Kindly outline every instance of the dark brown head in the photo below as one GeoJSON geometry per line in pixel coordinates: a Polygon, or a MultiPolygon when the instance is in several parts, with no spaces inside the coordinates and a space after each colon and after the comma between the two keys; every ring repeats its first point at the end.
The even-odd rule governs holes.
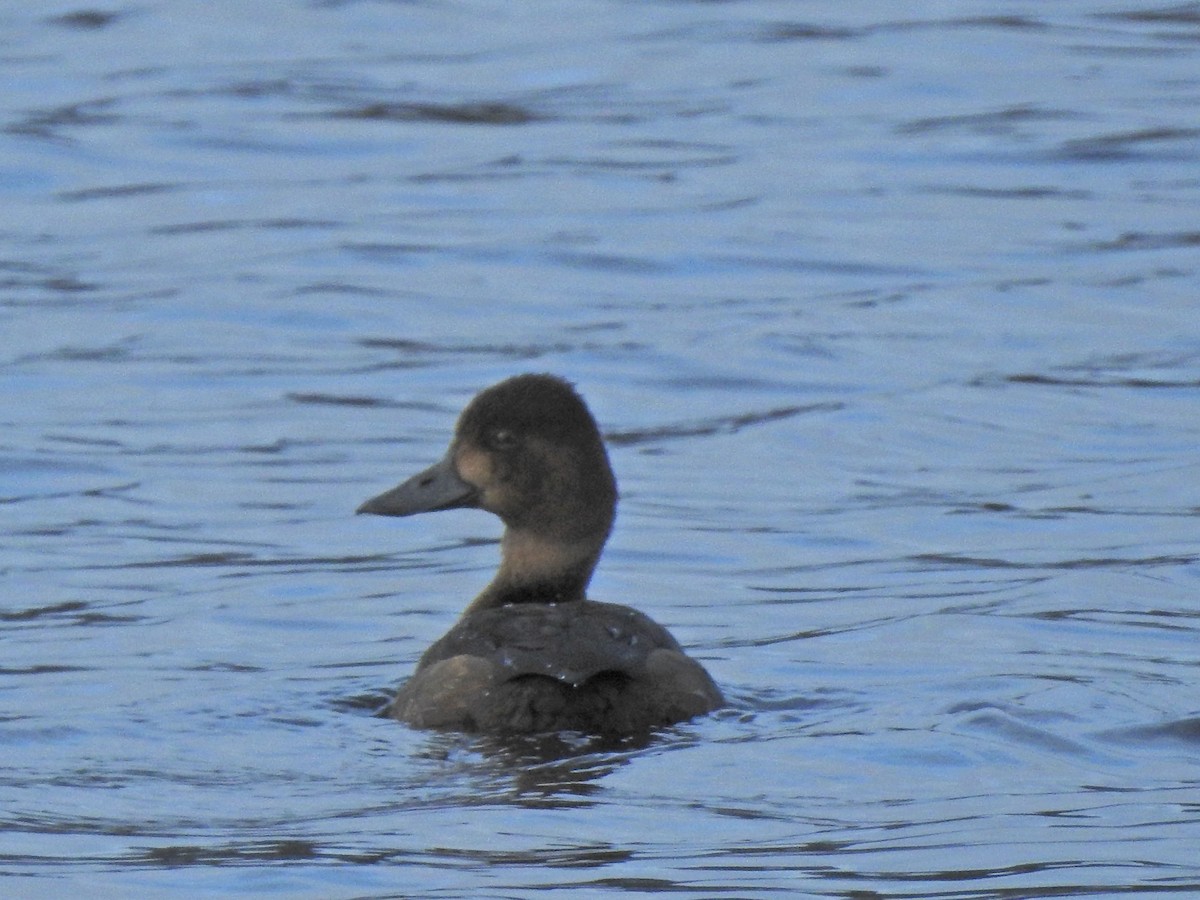
{"type": "Polygon", "coordinates": [[[585,585],[612,525],[617,497],[615,481],[597,425],[584,403],[568,382],[550,374],[525,374],[508,379],[478,394],[461,414],[450,449],[443,460],[395,488],[364,503],[357,512],[396,516],[460,507],[476,507],[495,513],[505,524],[505,562],[500,574],[523,582],[542,569],[567,566],[577,570],[586,561],[585,585]]]}

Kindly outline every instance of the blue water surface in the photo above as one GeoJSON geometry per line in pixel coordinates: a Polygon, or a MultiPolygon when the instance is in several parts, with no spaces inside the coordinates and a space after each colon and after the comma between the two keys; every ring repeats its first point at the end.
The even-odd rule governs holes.
{"type": "Polygon", "coordinates": [[[0,894],[18,897],[721,897],[1007,898],[1200,895],[1200,59],[1200,3],[768,0],[544,3],[176,0],[132,5],[9,4],[0,10],[0,535],[0,894]],[[667,625],[727,691],[730,707],[638,745],[560,752],[415,731],[373,714],[490,575],[500,523],[474,510],[396,521],[352,516],[357,503],[441,457],[459,408],[481,387],[520,371],[554,371],[576,382],[605,430],[622,490],[620,516],[591,595],[636,605],[667,625]]]}

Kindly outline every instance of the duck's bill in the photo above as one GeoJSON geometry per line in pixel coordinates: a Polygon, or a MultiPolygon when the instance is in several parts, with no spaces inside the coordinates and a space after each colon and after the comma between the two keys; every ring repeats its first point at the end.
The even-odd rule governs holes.
{"type": "Polygon", "coordinates": [[[451,456],[447,455],[443,460],[411,478],[394,488],[364,502],[357,510],[358,514],[371,514],[387,516],[406,516],[421,513],[476,505],[476,488],[459,478],[454,469],[451,456]]]}

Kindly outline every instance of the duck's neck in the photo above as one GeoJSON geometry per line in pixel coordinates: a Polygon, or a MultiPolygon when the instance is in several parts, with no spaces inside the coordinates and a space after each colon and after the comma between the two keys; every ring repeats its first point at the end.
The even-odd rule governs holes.
{"type": "Polygon", "coordinates": [[[508,528],[501,541],[502,561],[495,578],[470,605],[466,612],[513,603],[560,603],[584,599],[587,586],[599,557],[607,534],[568,542],[527,531],[508,528]]]}

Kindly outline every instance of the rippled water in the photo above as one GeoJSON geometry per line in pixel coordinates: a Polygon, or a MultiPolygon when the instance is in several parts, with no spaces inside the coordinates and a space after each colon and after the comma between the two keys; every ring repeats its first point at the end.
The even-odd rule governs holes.
{"type": "Polygon", "coordinates": [[[979,898],[1200,894],[1200,224],[1200,4],[988,2],[198,2],[132,5],[8,4],[0,13],[0,326],[2,330],[0,688],[0,868],[5,896],[551,897],[588,896],[979,898]],[[411,731],[372,713],[490,574],[499,525],[474,511],[405,520],[354,518],[358,502],[439,457],[461,403],[499,377],[533,369],[575,379],[608,433],[624,502],[592,596],[633,603],[670,626],[729,693],[730,709],[666,733],[650,745],[564,754],[411,731]]]}

